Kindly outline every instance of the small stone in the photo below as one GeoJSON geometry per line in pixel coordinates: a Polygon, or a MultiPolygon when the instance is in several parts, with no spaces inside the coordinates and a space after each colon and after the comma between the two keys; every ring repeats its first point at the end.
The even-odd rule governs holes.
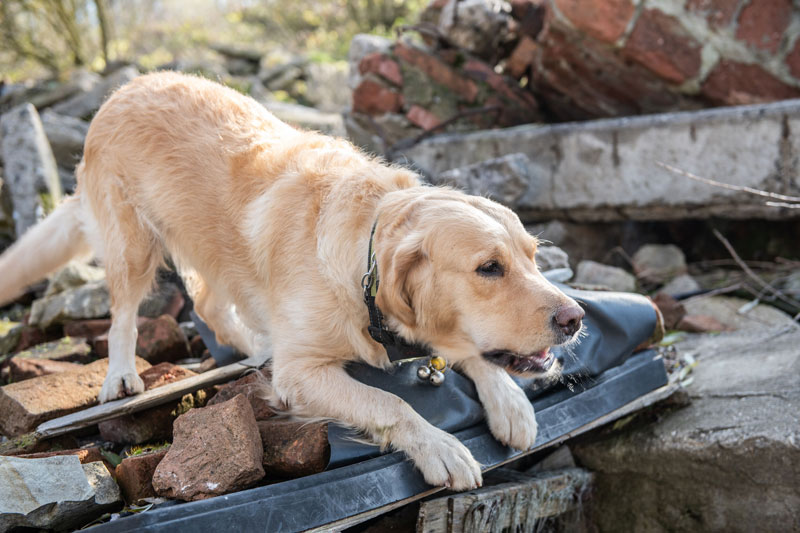
{"type": "Polygon", "coordinates": [[[0,139],[2,140],[3,188],[8,190],[12,201],[16,235],[20,236],[60,201],[62,190],[55,159],[47,139],[39,116],[33,105],[26,103],[7,111],[0,116],[0,139]]]}
{"type": "Polygon", "coordinates": [[[675,329],[679,323],[687,313],[683,305],[670,295],[664,292],[660,292],[653,297],[653,301],[656,305],[664,318],[664,325],[667,330],[671,330],[675,329]]]}
{"type": "MultiPolygon", "coordinates": [[[[42,422],[77,411],[95,404],[108,368],[108,359],[102,359],[75,370],[47,375],[0,387],[0,413],[4,413],[0,420],[0,432],[8,436],[16,436],[31,431],[42,422]]],[[[145,360],[136,357],[136,370],[140,372],[151,366],[145,360]]]]}
{"type": "Polygon", "coordinates": [[[240,395],[224,403],[198,409],[193,409],[177,418],[174,425],[174,441],[164,458],[156,468],[152,483],[158,495],[188,501],[204,499],[246,488],[263,478],[265,474],[262,464],[264,452],[256,421],[249,403],[244,396],[240,395]]]}
{"type": "Polygon", "coordinates": [[[69,116],[81,118],[89,118],[98,110],[107,97],[114,91],[120,87],[131,81],[139,75],[138,69],[133,66],[126,66],[116,71],[96,84],[89,92],[81,92],[70,98],[53,106],[53,111],[59,114],[69,116]]]}
{"type": "MultiPolygon", "coordinates": [[[[131,414],[125,415],[101,422],[97,425],[103,440],[125,444],[139,444],[159,440],[172,440],[173,423],[177,415],[175,402],[169,402],[165,405],[162,405],[131,414]]],[[[149,368],[139,374],[145,385],[145,390],[149,390],[196,375],[193,371],[165,362],[149,368]]]]}
{"type": "Polygon", "coordinates": [[[0,356],[7,354],[15,350],[19,342],[22,330],[25,327],[17,323],[13,327],[7,328],[0,336],[0,356]]]}
{"type": "Polygon", "coordinates": [[[286,478],[293,478],[321,472],[326,468],[330,457],[330,446],[328,440],[328,424],[324,422],[312,423],[301,421],[275,420],[259,421],[258,426],[264,450],[263,461],[264,470],[268,475],[286,478]]]}
{"type": "Polygon", "coordinates": [[[96,267],[76,261],[72,261],[49,278],[47,288],[44,295],[46,297],[52,296],[70,289],[78,288],[89,283],[101,281],[105,279],[105,273],[104,269],[96,267]]]}
{"type": "Polygon", "coordinates": [[[730,328],[713,317],[706,315],[685,315],[680,321],[675,328],[679,330],[696,333],[703,333],[727,331],[731,329],[730,328]]]}
{"type": "Polygon", "coordinates": [[[570,268],[568,254],[563,250],[556,246],[551,246],[538,246],[536,252],[535,259],[540,271],[546,271],[563,268],[570,268]]]}
{"type": "Polygon", "coordinates": [[[74,363],[47,359],[26,358],[12,357],[8,364],[10,380],[12,382],[17,382],[37,377],[79,369],[82,365],[74,363]]]}
{"type": "Polygon", "coordinates": [[[73,289],[65,290],[57,294],[34,301],[28,324],[46,327],[52,324],[62,324],[67,321],[107,317],[110,313],[110,297],[105,280],[88,283],[73,289]]]}
{"type": "Polygon", "coordinates": [[[254,413],[256,420],[265,420],[274,416],[275,414],[269,403],[269,397],[271,393],[271,373],[269,369],[264,368],[256,372],[252,372],[242,377],[219,388],[214,397],[209,400],[208,405],[214,405],[225,402],[235,397],[240,394],[244,395],[250,403],[254,413]]]}
{"type": "Polygon", "coordinates": [[[615,291],[626,292],[634,292],[636,288],[636,278],[631,274],[620,268],[606,265],[589,260],[585,260],[578,263],[576,275],[573,282],[578,285],[595,285],[605,287],[615,291]]]}
{"type": "Polygon", "coordinates": [[[660,289],[660,292],[668,294],[671,296],[677,296],[694,292],[700,290],[701,288],[699,284],[694,278],[687,274],[683,274],[674,278],[660,289]]]}
{"type": "Polygon", "coordinates": [[[157,496],[152,484],[153,476],[156,468],[167,453],[166,449],[155,452],[124,458],[115,470],[115,475],[125,500],[129,504],[133,505],[143,499],[157,496]]]}
{"type": "Polygon", "coordinates": [[[0,531],[18,528],[72,529],[84,525],[103,513],[121,506],[120,492],[114,480],[102,462],[81,464],[77,456],[68,455],[36,459],[22,459],[15,457],[0,457],[0,531]]]}
{"type": "Polygon", "coordinates": [[[641,247],[634,255],[632,259],[633,268],[638,278],[648,282],[661,283],[685,273],[687,268],[684,254],[676,245],[661,245],[649,244],[641,247]]]}
{"type": "Polygon", "coordinates": [[[487,196],[509,207],[515,207],[525,194],[530,190],[535,194],[538,184],[535,175],[531,173],[532,163],[524,153],[514,153],[502,157],[491,159],[475,164],[446,171],[431,180],[437,185],[449,185],[463,190],[469,194],[487,196]]]}
{"type": "Polygon", "coordinates": [[[55,341],[39,344],[29,349],[20,351],[15,354],[13,359],[42,359],[56,361],[60,361],[82,363],[88,363],[91,359],[91,347],[87,344],[86,339],[68,336],[55,341]]]}

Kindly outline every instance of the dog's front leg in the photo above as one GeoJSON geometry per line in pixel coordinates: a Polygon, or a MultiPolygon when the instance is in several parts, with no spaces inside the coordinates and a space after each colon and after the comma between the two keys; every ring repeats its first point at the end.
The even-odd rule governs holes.
{"type": "Polygon", "coordinates": [[[480,466],[465,446],[455,437],[431,425],[418,414],[402,399],[388,392],[360,383],[349,376],[341,366],[334,364],[313,365],[279,364],[276,358],[273,380],[275,391],[283,402],[288,403],[292,411],[304,416],[334,418],[365,432],[377,442],[405,452],[423,474],[425,481],[432,485],[449,487],[454,490],[466,490],[476,488],[482,484],[480,466]]]}
{"type": "Polygon", "coordinates": [[[519,386],[515,383],[504,369],[479,358],[472,358],[461,363],[460,367],[474,382],[480,399],[485,409],[487,422],[492,433],[497,440],[516,449],[527,450],[533,446],[537,435],[537,424],[533,406],[519,386]]]}

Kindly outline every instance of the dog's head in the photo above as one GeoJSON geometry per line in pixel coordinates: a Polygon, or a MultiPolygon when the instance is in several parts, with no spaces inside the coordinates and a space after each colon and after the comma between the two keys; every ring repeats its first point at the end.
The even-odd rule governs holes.
{"type": "Polygon", "coordinates": [[[466,195],[449,189],[416,189],[393,192],[384,199],[375,238],[375,246],[381,280],[376,301],[392,327],[407,339],[425,343],[454,362],[469,357],[480,356],[517,374],[539,374],[548,370],[554,361],[548,348],[573,341],[580,329],[583,311],[577,304],[546,280],[538,270],[534,258],[537,240],[526,232],[517,216],[510,210],[485,198],[466,195]]]}

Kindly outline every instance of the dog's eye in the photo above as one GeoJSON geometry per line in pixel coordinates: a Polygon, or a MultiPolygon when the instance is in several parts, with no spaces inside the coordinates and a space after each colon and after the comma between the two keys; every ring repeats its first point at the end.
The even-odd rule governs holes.
{"type": "Polygon", "coordinates": [[[479,266],[476,270],[479,275],[487,277],[500,277],[504,275],[504,270],[501,264],[495,260],[491,260],[479,266]]]}

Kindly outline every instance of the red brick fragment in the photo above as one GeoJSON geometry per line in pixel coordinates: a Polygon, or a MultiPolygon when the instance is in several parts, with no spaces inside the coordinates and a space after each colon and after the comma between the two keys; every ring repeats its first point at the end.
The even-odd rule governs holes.
{"type": "Polygon", "coordinates": [[[265,420],[275,415],[269,403],[269,395],[271,391],[271,371],[265,368],[256,372],[252,372],[242,377],[219,388],[218,392],[209,401],[207,405],[213,405],[225,402],[240,394],[244,395],[248,400],[253,410],[256,420],[265,420]]]}
{"type": "Polygon", "coordinates": [[[12,382],[17,382],[41,376],[78,369],[82,366],[76,363],[46,359],[13,357],[9,362],[9,375],[12,382]]]}
{"type": "Polygon", "coordinates": [[[613,43],[622,36],[635,10],[632,0],[555,0],[555,5],[561,12],[575,27],[593,37],[607,43],[613,43]]]}
{"type": "Polygon", "coordinates": [[[403,77],[397,62],[385,55],[379,52],[375,52],[364,57],[359,64],[359,74],[364,75],[371,73],[376,74],[398,86],[402,86],[403,82],[403,77]]]}
{"type": "Polygon", "coordinates": [[[441,124],[441,120],[433,113],[418,105],[413,105],[406,115],[409,121],[425,130],[430,130],[441,124]]]}
{"type": "Polygon", "coordinates": [[[537,43],[531,38],[525,35],[517,45],[508,59],[506,65],[506,71],[512,76],[516,78],[522,77],[526,72],[535,59],[537,50],[537,43]]]}
{"type": "Polygon", "coordinates": [[[786,84],[756,64],[747,64],[721,60],[707,77],[701,92],[715,103],[727,105],[738,105],[762,103],[800,97],[800,90],[786,84]]]}
{"type": "Polygon", "coordinates": [[[394,112],[398,112],[401,109],[403,101],[401,94],[370,79],[364,79],[353,92],[353,110],[357,112],[373,115],[377,115],[394,112]]]}
{"type": "Polygon", "coordinates": [[[310,423],[301,421],[279,420],[258,421],[258,427],[264,447],[263,463],[265,471],[268,475],[283,477],[298,477],[323,471],[327,466],[330,456],[330,448],[328,440],[328,424],[324,422],[310,423]]]}
{"type": "Polygon", "coordinates": [[[460,96],[464,101],[471,103],[475,101],[478,93],[478,87],[474,82],[463,77],[454,69],[434,56],[418,48],[398,41],[393,50],[395,56],[406,63],[416,67],[437,83],[446,87],[460,96]]]}
{"type": "MultiPolygon", "coordinates": [[[[141,318],[137,321],[138,331],[136,354],[154,365],[163,362],[173,362],[190,357],[188,342],[183,332],[174,318],[169,315],[163,315],[155,319],[141,318]]],[[[95,338],[94,351],[101,357],[108,357],[108,334],[95,338]]]]}
{"type": "Polygon", "coordinates": [[[791,19],[793,9],[791,0],[751,0],[742,10],[739,16],[736,38],[744,41],[751,46],[773,53],[777,52],[784,32],[788,26],[791,19]]]}
{"type": "Polygon", "coordinates": [[[152,483],[153,476],[156,468],[167,453],[167,449],[156,452],[124,458],[115,470],[115,477],[125,500],[129,504],[135,504],[145,498],[157,497],[157,495],[152,483]]]}

